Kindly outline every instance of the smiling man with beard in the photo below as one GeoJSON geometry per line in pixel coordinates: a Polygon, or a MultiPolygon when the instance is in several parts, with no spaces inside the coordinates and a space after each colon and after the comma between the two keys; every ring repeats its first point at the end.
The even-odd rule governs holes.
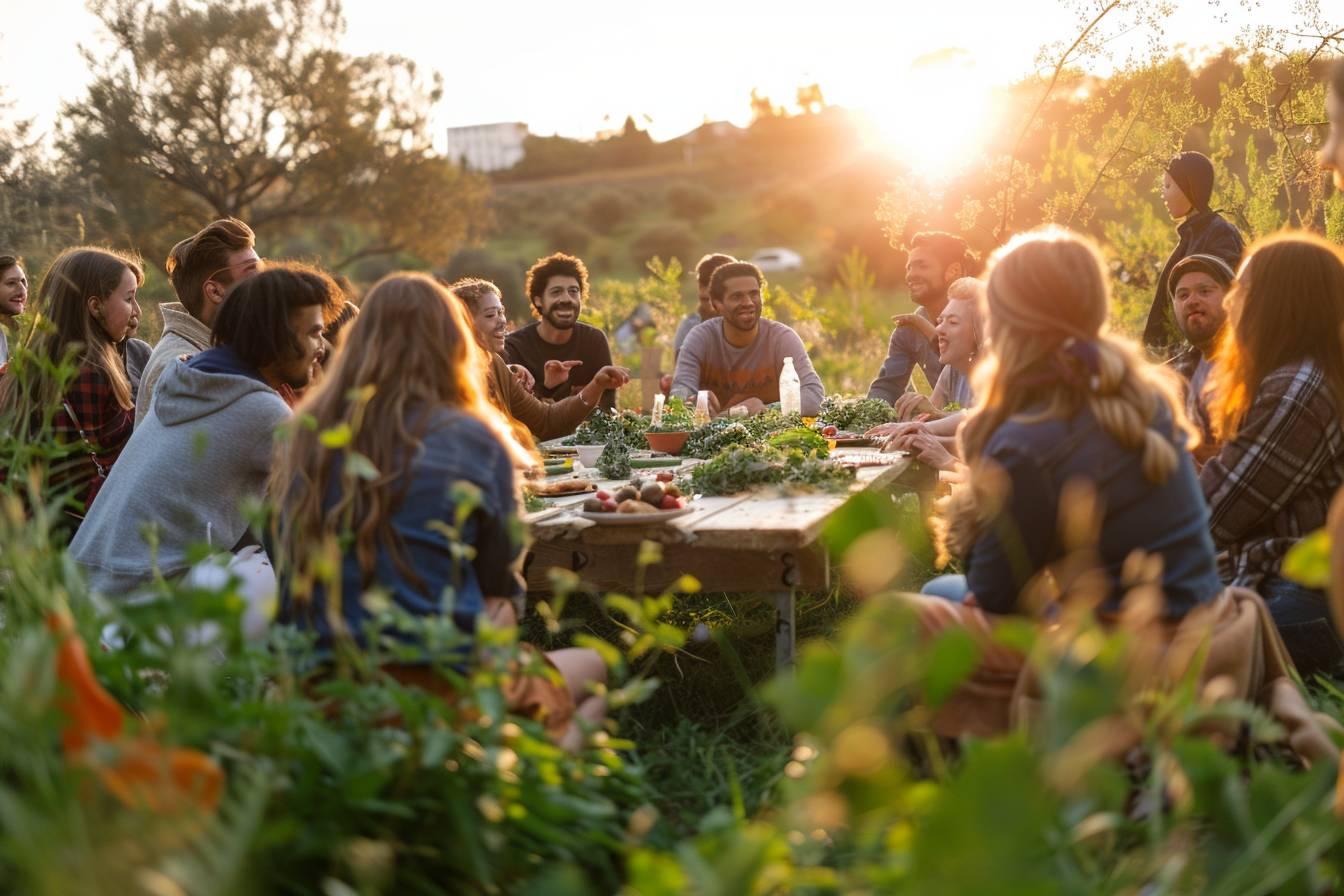
{"type": "Polygon", "coordinates": [[[892,405],[906,391],[914,368],[919,365],[930,384],[936,383],[942,369],[935,343],[934,322],[946,307],[948,286],[962,276],[975,276],[978,268],[977,260],[962,238],[945,232],[917,233],[911,240],[906,268],[906,282],[912,299],[919,307],[915,312],[894,317],[895,328],[890,335],[888,356],[870,387],[867,397],[880,399],[892,405]]]}
{"type": "Polygon", "coordinates": [[[687,336],[678,357],[671,394],[693,403],[701,389],[710,392],[710,413],[727,412],[739,406],[748,414],[760,413],[769,404],[780,400],[779,379],[784,360],[791,357],[800,382],[801,413],[805,416],[817,416],[824,396],[824,388],[797,333],[787,325],[761,317],[764,277],[756,266],[747,262],[729,262],[714,271],[708,288],[717,317],[698,324],[687,336]]]}
{"type": "MultiPolygon", "coordinates": [[[[538,320],[508,335],[505,342],[505,360],[528,369],[534,379],[533,392],[539,399],[557,401],[580,393],[599,371],[613,363],[607,336],[601,330],[578,321],[582,304],[588,297],[588,273],[581,259],[561,253],[556,253],[538,261],[527,273],[526,290],[538,320]]],[[[615,408],[615,389],[607,389],[597,403],[607,410],[615,408]]]]}
{"type": "Polygon", "coordinates": [[[1191,347],[1168,362],[1188,381],[1187,413],[1200,430],[1203,442],[1194,452],[1197,461],[1201,462],[1217,451],[1207,410],[1208,400],[1205,388],[1213,357],[1228,320],[1224,299],[1235,278],[1234,272],[1223,259],[1213,255],[1197,254],[1185,257],[1174,266],[1170,276],[1172,305],[1176,325],[1191,347]]]}

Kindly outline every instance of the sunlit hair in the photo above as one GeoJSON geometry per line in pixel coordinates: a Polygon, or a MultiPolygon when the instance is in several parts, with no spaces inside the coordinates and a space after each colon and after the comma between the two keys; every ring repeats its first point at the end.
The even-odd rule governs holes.
{"type": "Polygon", "coordinates": [[[462,278],[447,285],[450,292],[463,302],[470,313],[474,314],[479,311],[479,303],[487,295],[493,294],[502,298],[502,293],[497,285],[487,280],[467,277],[462,278]]]}
{"type": "Polygon", "coordinates": [[[1276,369],[1310,359],[1321,371],[1338,407],[1344,408],[1344,346],[1341,342],[1341,327],[1344,323],[1344,253],[1317,235],[1297,230],[1269,236],[1250,247],[1235,284],[1227,296],[1230,325],[1225,328],[1210,381],[1210,417],[1215,435],[1221,440],[1234,438],[1264,378],[1276,369]]]}
{"type": "Polygon", "coordinates": [[[344,295],[331,277],[316,268],[296,262],[284,262],[240,282],[232,288],[212,328],[212,345],[228,345],[241,359],[257,368],[303,355],[299,334],[294,333],[290,324],[291,313],[300,308],[320,306],[324,326],[330,325],[340,313],[344,295]]]}
{"type": "Polygon", "coordinates": [[[749,276],[754,277],[760,289],[764,290],[766,286],[766,280],[760,269],[755,265],[749,262],[739,261],[731,261],[716,268],[711,276],[709,283],[709,290],[711,298],[716,301],[721,301],[725,298],[727,280],[732,278],[749,276]]]}
{"type": "Polygon", "coordinates": [[[940,231],[917,232],[911,239],[909,249],[925,248],[932,252],[944,269],[955,264],[960,265],[963,276],[974,276],[979,273],[980,265],[978,256],[968,248],[966,241],[957,235],[940,231]]]}
{"type": "Polygon", "coordinates": [[[572,277],[578,281],[582,301],[587,301],[589,294],[589,284],[588,271],[582,260],[577,257],[558,252],[539,260],[526,272],[525,289],[535,312],[551,278],[558,276],[572,277]]]}
{"type": "Polygon", "coordinates": [[[1160,409],[1166,406],[1175,432],[1194,437],[1184,414],[1179,381],[1173,372],[1147,363],[1135,345],[1103,332],[1109,309],[1109,289],[1101,253],[1089,239],[1067,230],[1051,227],[1016,236],[992,256],[987,279],[985,325],[989,344],[986,358],[973,375],[978,403],[959,433],[963,456],[974,466],[994,432],[1010,418],[1031,410],[1031,419],[1067,418],[1087,405],[1103,429],[1125,448],[1140,454],[1144,477],[1161,484],[1176,468],[1180,457],[1171,441],[1152,427],[1160,409]],[[1032,376],[1071,340],[1095,345],[1097,364],[1095,377],[1082,374],[1072,386],[1054,382],[1038,383],[1032,376]]]}
{"type": "MultiPolygon", "coordinates": [[[[144,283],[144,272],[139,258],[113,250],[95,247],[75,247],[63,251],[47,269],[38,288],[35,304],[37,313],[27,336],[27,352],[39,363],[57,365],[75,348],[75,364],[97,368],[109,381],[114,399],[123,410],[134,408],[131,386],[116,344],[111,340],[102,326],[90,313],[87,299],[94,297],[104,300],[118,288],[129,269],[138,287],[144,283]]],[[[14,412],[16,419],[24,419],[60,402],[59,383],[49,376],[39,375],[26,377],[7,376],[0,379],[0,412],[14,412]]]]}
{"type": "Polygon", "coordinates": [[[985,282],[969,275],[953,281],[947,288],[947,297],[951,300],[968,301],[972,308],[971,326],[974,344],[973,357],[978,359],[982,357],[985,349],[983,310],[985,291],[985,282]]]}
{"type": "Polygon", "coordinates": [[[535,460],[514,436],[509,422],[487,398],[485,363],[462,304],[431,277],[413,272],[386,275],[369,290],[348,335],[347,343],[321,381],[300,403],[286,443],[279,451],[268,488],[278,512],[272,525],[281,563],[294,564],[326,539],[347,533],[367,585],[380,547],[386,551],[399,571],[412,581],[421,581],[409,567],[391,523],[409,485],[408,467],[418,452],[435,409],[452,407],[477,419],[493,433],[517,466],[531,466],[535,460]],[[351,451],[366,457],[379,474],[370,479],[343,474],[345,459],[351,451]],[[346,426],[353,431],[347,446],[328,447],[322,434],[346,426]],[[302,422],[308,416],[316,426],[302,422]]]}
{"type": "Polygon", "coordinates": [[[23,260],[19,255],[0,253],[0,276],[13,267],[23,267],[23,260]]]}
{"type": "Polygon", "coordinates": [[[255,236],[252,230],[242,221],[230,217],[214,221],[195,234],[180,241],[174,246],[165,262],[165,267],[178,299],[190,314],[199,318],[204,305],[204,286],[211,278],[224,278],[217,281],[225,288],[233,284],[234,274],[228,267],[230,254],[254,247],[255,236]]]}

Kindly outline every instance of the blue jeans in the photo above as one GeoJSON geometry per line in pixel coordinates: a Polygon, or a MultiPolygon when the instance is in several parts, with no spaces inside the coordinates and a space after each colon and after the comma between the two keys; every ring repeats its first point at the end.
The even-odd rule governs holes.
{"type": "Polygon", "coordinates": [[[936,577],[925,584],[921,589],[920,594],[935,596],[956,603],[963,603],[968,592],[967,580],[965,575],[947,574],[936,577]]]}
{"type": "Polygon", "coordinates": [[[1293,661],[1303,678],[1308,679],[1317,674],[1333,674],[1339,671],[1344,654],[1344,649],[1330,614],[1327,598],[1324,593],[1273,575],[1263,581],[1258,590],[1265,602],[1293,661]]]}

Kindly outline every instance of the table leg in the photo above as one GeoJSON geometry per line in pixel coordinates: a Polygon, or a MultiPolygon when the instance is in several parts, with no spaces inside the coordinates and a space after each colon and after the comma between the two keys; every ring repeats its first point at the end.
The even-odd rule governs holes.
{"type": "Polygon", "coordinates": [[[791,669],[795,662],[796,593],[791,589],[786,591],[772,592],[770,596],[774,604],[776,613],[775,626],[775,637],[776,673],[791,669]]]}

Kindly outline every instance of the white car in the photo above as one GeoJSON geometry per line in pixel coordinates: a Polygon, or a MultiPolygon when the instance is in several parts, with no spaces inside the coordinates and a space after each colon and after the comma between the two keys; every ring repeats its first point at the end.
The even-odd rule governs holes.
{"type": "Polygon", "coordinates": [[[749,260],[764,273],[802,270],[803,260],[802,256],[790,249],[779,247],[758,250],[749,260]]]}

